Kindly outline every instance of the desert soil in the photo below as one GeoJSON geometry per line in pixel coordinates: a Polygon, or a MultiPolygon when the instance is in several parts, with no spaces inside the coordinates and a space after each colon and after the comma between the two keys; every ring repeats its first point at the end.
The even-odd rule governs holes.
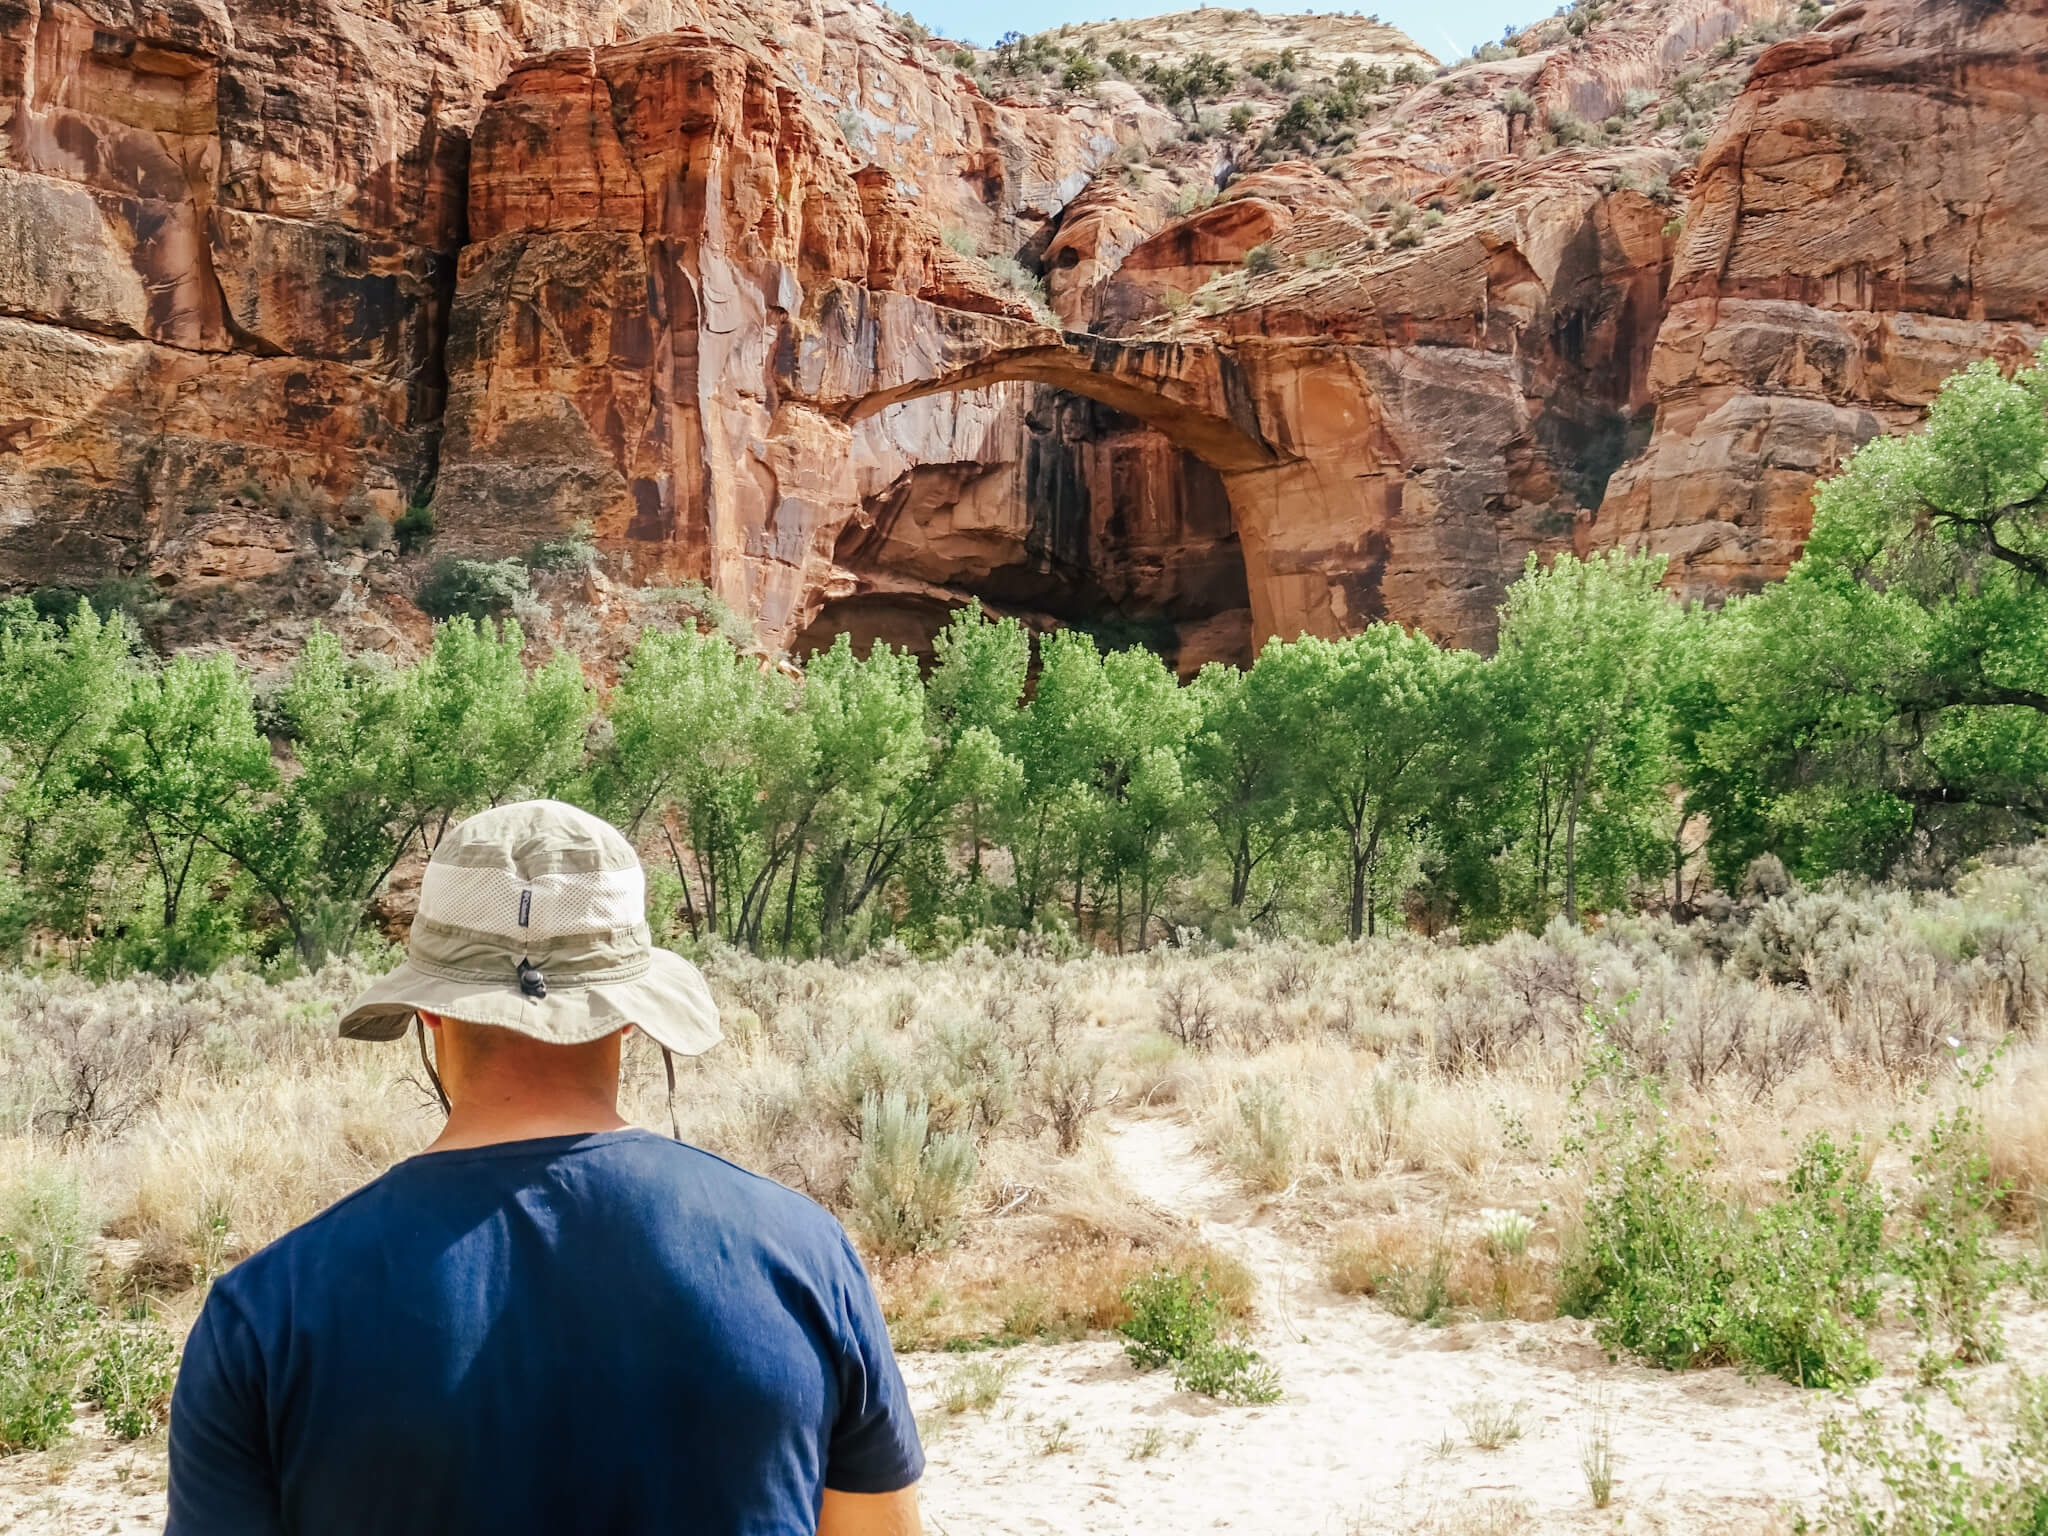
{"type": "MultiPolygon", "coordinates": [[[[948,1415],[939,1404],[963,1357],[928,1352],[903,1359],[930,1459],[922,1491],[927,1527],[938,1536],[1176,1536],[1204,1530],[1332,1536],[1613,1532],[1737,1536],[1787,1530],[1786,1512],[1812,1503],[1823,1487],[1815,1431],[1843,1399],[1725,1370],[1674,1374],[1609,1360],[1583,1321],[1465,1323],[1439,1328],[1417,1326],[1322,1284],[1312,1249],[1288,1234],[1287,1197],[1250,1198],[1215,1167],[1177,1118],[1134,1118],[1110,1127],[1111,1146],[1122,1177],[1143,1200],[1198,1226],[1203,1240],[1244,1260],[1258,1280],[1258,1321],[1251,1340],[1278,1369],[1285,1396],[1270,1407],[1230,1407],[1174,1389],[1169,1373],[1136,1371],[1114,1341],[1022,1346],[1005,1355],[1015,1372],[990,1410],[948,1415]],[[1603,1422],[1612,1434],[1615,1480],[1612,1506],[1594,1510],[1580,1464],[1584,1437],[1603,1422]],[[1473,1446],[1459,1411],[1486,1400],[1514,1411],[1521,1437],[1490,1452],[1473,1446]]],[[[121,1445],[82,1414],[76,1435],[56,1451],[0,1459],[0,1536],[160,1530],[165,1508],[163,1444],[121,1445]]],[[[2007,1292],[2009,1362],[2029,1370],[2048,1368],[2048,1313],[2007,1292]]],[[[1896,1401],[1907,1381],[1896,1369],[1856,1396],[1856,1403],[1896,1401]]]]}

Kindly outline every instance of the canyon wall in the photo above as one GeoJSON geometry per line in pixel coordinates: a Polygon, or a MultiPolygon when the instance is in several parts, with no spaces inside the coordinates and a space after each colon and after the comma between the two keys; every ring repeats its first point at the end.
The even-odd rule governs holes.
{"type": "Polygon", "coordinates": [[[1866,439],[1915,422],[1944,377],[1982,355],[2019,362],[2048,332],[2048,0],[1873,0],[1840,8],[1819,30],[1766,51],[1700,165],[1652,366],[1656,426],[1647,450],[1615,475],[1587,533],[1595,544],[1638,543],[1671,555],[1680,587],[1704,597],[1782,576],[1811,529],[1811,483],[1866,439]]]}
{"type": "MultiPolygon", "coordinates": [[[[158,640],[283,654],[315,617],[364,644],[416,645],[422,624],[411,597],[432,558],[506,556],[583,527],[603,560],[587,600],[616,628],[632,614],[606,595],[705,584],[776,650],[851,633],[920,647],[962,601],[1159,645],[1183,667],[1245,658],[1266,634],[1338,633],[1392,617],[1457,643],[1490,644],[1495,604],[1526,556],[1631,542],[1671,553],[1682,586],[1709,595],[1780,575],[1805,534],[1811,479],[1883,426],[1910,423],[1942,375],[1972,356],[2028,350],[2047,324],[2048,168],[2041,117],[2048,0],[1870,0],[1770,48],[1744,42],[1777,0],[1622,0],[1583,38],[1547,21],[1512,52],[1394,93],[1328,155],[1251,165],[1258,133],[1190,132],[1119,80],[1038,102],[991,95],[865,0],[417,3],[392,14],[366,0],[0,0],[0,582],[16,590],[145,582],[163,615],[158,640]],[[431,507],[432,543],[393,541],[431,507]],[[1015,264],[1045,273],[1042,304],[1015,264]]],[[[1401,56],[1379,28],[1360,57],[1401,56]]]]}
{"type": "MultiPolygon", "coordinates": [[[[471,142],[489,95],[538,50],[601,45],[684,27],[758,62],[838,165],[833,216],[843,243],[878,197],[996,248],[1026,244],[1125,135],[1165,119],[1130,90],[1072,111],[993,104],[932,50],[913,47],[876,6],[845,0],[740,5],[716,0],[525,0],[481,8],[440,0],[394,9],[365,0],[0,0],[0,463],[0,581],[16,589],[142,578],[189,620],[174,636],[261,644],[236,626],[343,604],[359,629],[384,609],[403,619],[412,573],[387,570],[390,525],[436,494],[449,381],[449,324],[472,215],[471,142]]],[[[664,557],[648,563],[656,577],[680,568],[664,557]]],[[[552,176],[552,146],[530,167],[552,176]]],[[[504,189],[482,189],[487,219],[504,189]]],[[[595,504],[569,520],[610,516],[595,504]]]]}

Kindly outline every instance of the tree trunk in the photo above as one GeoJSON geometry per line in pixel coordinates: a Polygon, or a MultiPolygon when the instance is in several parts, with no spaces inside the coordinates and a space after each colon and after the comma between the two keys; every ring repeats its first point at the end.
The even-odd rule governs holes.
{"type": "Polygon", "coordinates": [[[1598,739],[1597,734],[1588,737],[1580,768],[1573,778],[1567,813],[1565,911],[1569,921],[1576,926],[1579,922],[1576,877],[1576,829],[1584,786],[1590,775],[1591,765],[1598,739]]]}
{"type": "MultiPolygon", "coordinates": [[[[784,918],[780,938],[780,952],[787,957],[793,928],[793,917],[804,847],[803,840],[799,839],[792,858],[791,872],[786,897],[784,918]]],[[[829,914],[821,914],[822,918],[829,920],[829,914]]]]}
{"type": "Polygon", "coordinates": [[[1376,882],[1370,878],[1370,872],[1377,863],[1377,846],[1381,830],[1376,826],[1367,844],[1364,867],[1367,875],[1364,893],[1365,905],[1365,932],[1368,937],[1376,936],[1376,882]]]}
{"type": "Polygon", "coordinates": [[[1366,861],[1361,851],[1355,831],[1351,840],[1351,883],[1348,933],[1351,940],[1356,941],[1363,935],[1365,917],[1365,883],[1366,861]]]}
{"type": "Polygon", "coordinates": [[[1576,926],[1579,922],[1576,880],[1575,842],[1581,790],[1580,786],[1575,782],[1568,805],[1566,831],[1564,908],[1568,921],[1576,926]]]}
{"type": "Polygon", "coordinates": [[[682,891],[685,916],[693,938],[700,934],[699,920],[680,850],[672,831],[664,817],[662,825],[665,837],[682,891]]]}

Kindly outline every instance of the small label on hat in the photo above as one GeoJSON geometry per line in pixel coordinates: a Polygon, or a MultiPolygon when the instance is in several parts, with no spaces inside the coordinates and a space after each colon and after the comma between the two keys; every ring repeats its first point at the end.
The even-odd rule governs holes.
{"type": "Polygon", "coordinates": [[[518,925],[522,927],[529,926],[532,897],[532,892],[530,888],[521,891],[518,912],[518,925]]]}

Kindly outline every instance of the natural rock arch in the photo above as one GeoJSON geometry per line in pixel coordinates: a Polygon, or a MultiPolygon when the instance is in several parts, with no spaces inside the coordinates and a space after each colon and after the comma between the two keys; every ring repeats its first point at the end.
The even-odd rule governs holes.
{"type": "Polygon", "coordinates": [[[1282,460],[1261,429],[1255,404],[1236,360],[1222,349],[1206,343],[1129,341],[1070,332],[1048,341],[1039,330],[1030,339],[997,348],[928,376],[900,381],[865,394],[846,411],[846,420],[860,421],[892,405],[930,395],[1015,381],[1041,383],[1094,399],[1148,424],[1225,475],[1270,467],[1282,460]]]}
{"type": "Polygon", "coordinates": [[[1136,341],[1022,325],[1009,328],[984,322],[972,328],[975,345],[946,350],[917,373],[882,383],[841,408],[843,419],[856,424],[890,407],[945,392],[979,389],[1008,382],[1038,383],[1102,403],[1156,430],[1163,438],[1217,472],[1242,552],[1250,606],[1253,646],[1266,635],[1329,627],[1293,611],[1290,580],[1275,573],[1270,560],[1274,474],[1284,477],[1299,457],[1274,443],[1263,422],[1258,396],[1240,360],[1231,351],[1206,341],[1136,341]]]}

